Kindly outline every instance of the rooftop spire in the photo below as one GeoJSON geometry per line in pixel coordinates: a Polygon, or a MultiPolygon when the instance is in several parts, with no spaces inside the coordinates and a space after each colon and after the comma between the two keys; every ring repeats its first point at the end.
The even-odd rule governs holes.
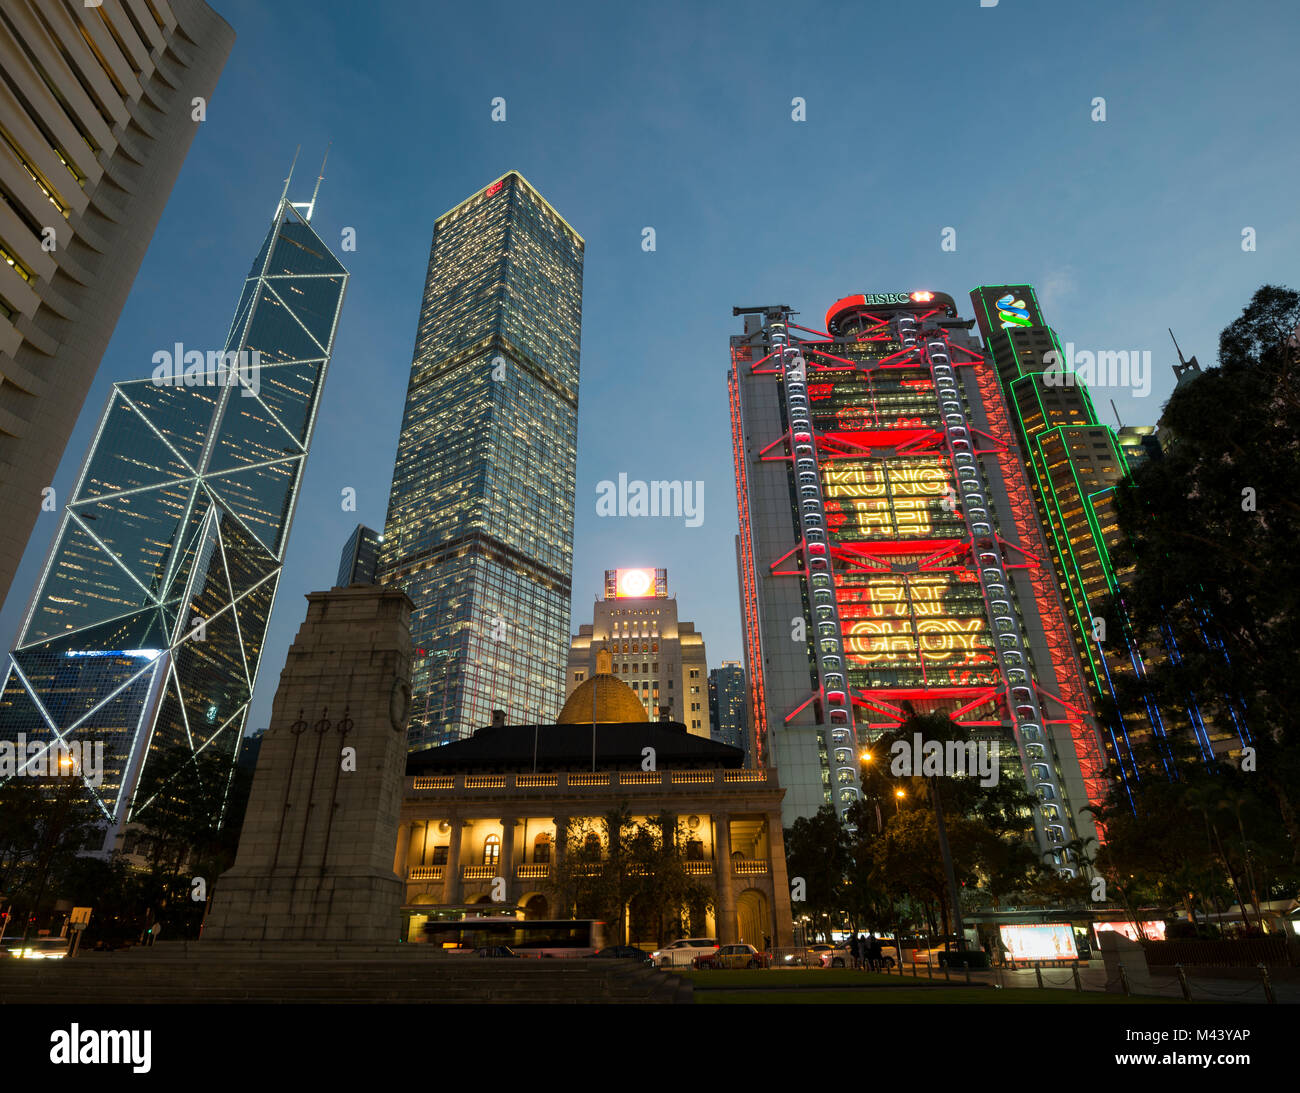
{"type": "Polygon", "coordinates": [[[1196,375],[1200,373],[1200,366],[1195,355],[1189,360],[1185,359],[1172,332],[1172,328],[1167,328],[1174,342],[1179,358],[1179,364],[1172,367],[1177,381],[1176,386],[1182,382],[1191,375],[1196,375]]]}
{"type": "Polygon", "coordinates": [[[296,149],[288,174],[284,181],[284,185],[281,197],[275,212],[275,217],[278,218],[280,211],[287,199],[288,192],[296,165],[297,160],[301,150],[301,144],[299,144],[296,149]]]}

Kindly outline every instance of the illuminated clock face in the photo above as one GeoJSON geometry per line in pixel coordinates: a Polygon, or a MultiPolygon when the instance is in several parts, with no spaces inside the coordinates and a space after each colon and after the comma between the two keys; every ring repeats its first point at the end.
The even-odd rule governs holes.
{"type": "Polygon", "coordinates": [[[625,570],[620,573],[619,592],[621,596],[637,598],[647,596],[653,590],[653,573],[648,570],[625,570]]]}

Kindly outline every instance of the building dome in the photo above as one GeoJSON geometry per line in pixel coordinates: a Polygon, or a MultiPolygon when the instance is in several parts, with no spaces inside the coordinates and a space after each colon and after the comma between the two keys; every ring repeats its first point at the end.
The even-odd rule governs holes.
{"type": "Polygon", "coordinates": [[[632,722],[647,722],[649,718],[636,692],[625,682],[614,676],[611,671],[612,659],[606,651],[597,654],[597,672],[577,687],[566,701],[557,719],[557,724],[593,724],[593,718],[596,724],[612,724],[632,722]]]}

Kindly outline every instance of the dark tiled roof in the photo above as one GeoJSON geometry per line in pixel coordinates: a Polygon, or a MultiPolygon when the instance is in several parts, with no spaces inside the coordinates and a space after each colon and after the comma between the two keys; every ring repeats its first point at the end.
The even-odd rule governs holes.
{"type": "MultiPolygon", "coordinates": [[[[485,726],[468,739],[411,753],[407,765],[407,775],[460,772],[539,771],[592,770],[592,730],[591,725],[485,726]]],[[[689,733],[684,724],[671,722],[628,722],[596,725],[596,770],[640,770],[645,747],[655,748],[655,769],[733,769],[743,767],[744,750],[689,733]]]]}

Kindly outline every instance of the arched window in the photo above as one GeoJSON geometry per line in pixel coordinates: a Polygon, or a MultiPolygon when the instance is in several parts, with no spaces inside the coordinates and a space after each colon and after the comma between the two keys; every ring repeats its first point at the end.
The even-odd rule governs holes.
{"type": "Polygon", "coordinates": [[[551,858],[551,845],[549,833],[541,833],[536,838],[534,842],[534,851],[533,860],[535,864],[546,864],[550,862],[551,858]]]}
{"type": "Polygon", "coordinates": [[[500,853],[500,837],[495,834],[491,834],[486,837],[484,844],[483,865],[494,866],[498,864],[500,853]]]}

